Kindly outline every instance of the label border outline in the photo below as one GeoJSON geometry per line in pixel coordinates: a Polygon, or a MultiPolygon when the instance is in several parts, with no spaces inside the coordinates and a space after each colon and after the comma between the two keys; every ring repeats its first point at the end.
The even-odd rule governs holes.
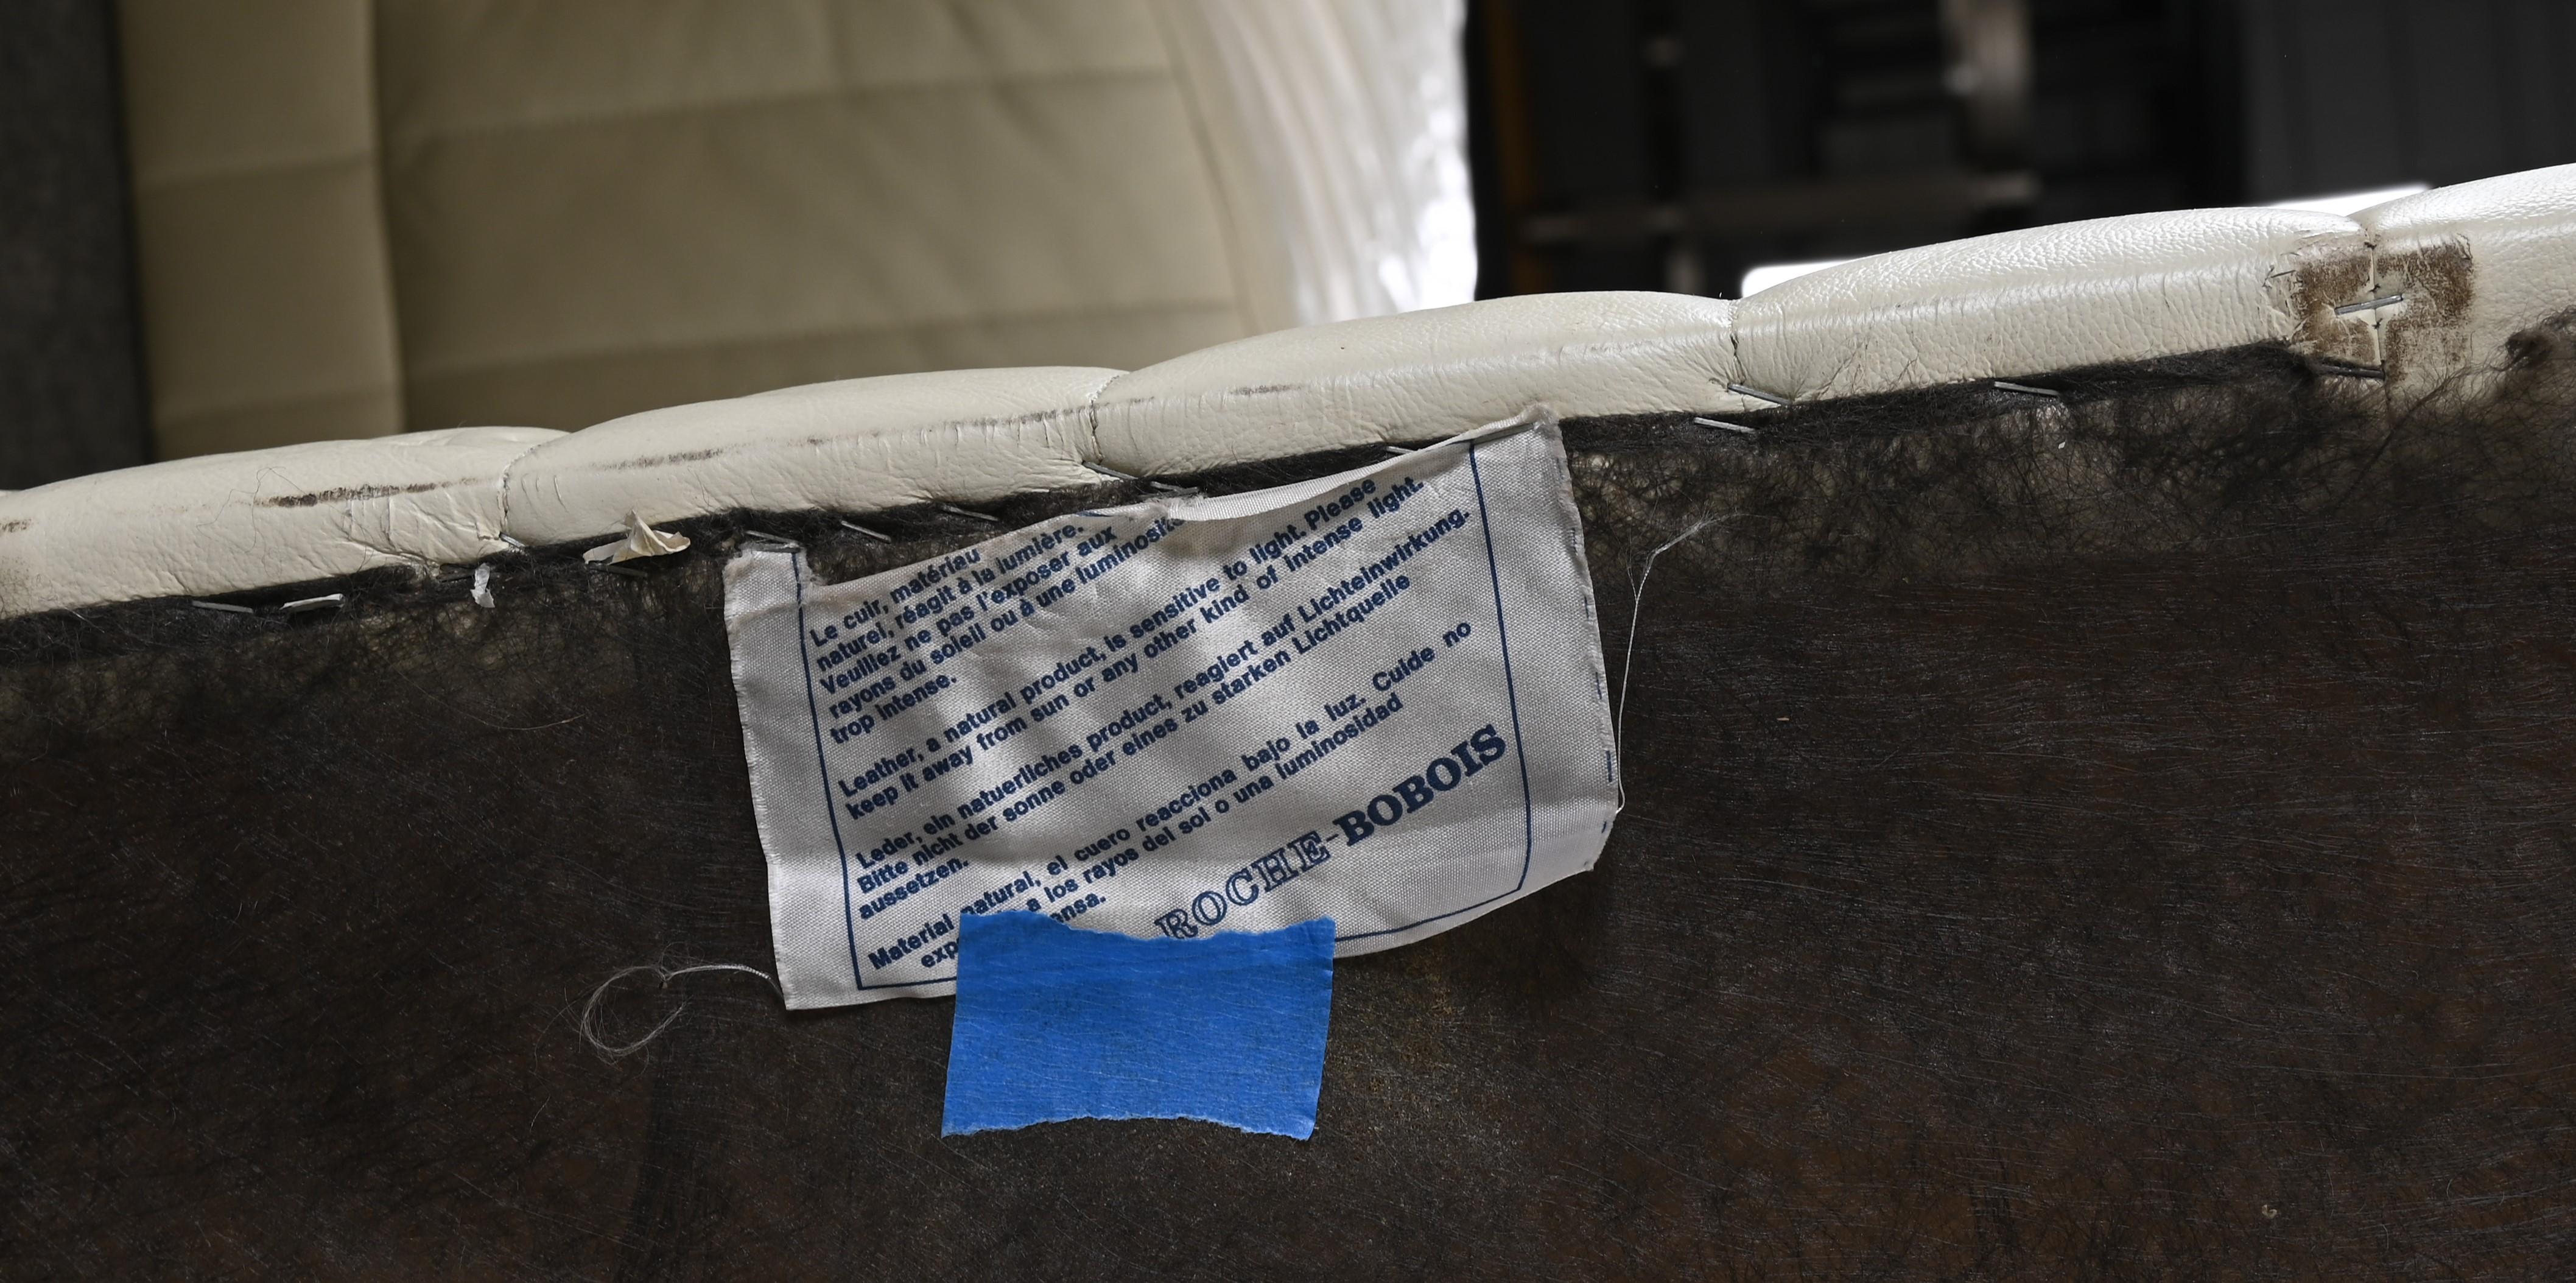
{"type": "Polygon", "coordinates": [[[1500,591],[1498,561],[1492,541],[1488,506],[1476,454],[1480,442],[1466,442],[1468,459],[1477,494],[1480,526],[1483,533],[1495,603],[1497,638],[1503,660],[1507,700],[1514,729],[1514,754],[1519,766],[1524,794],[1524,859],[1521,872],[1513,887],[1472,903],[1400,926],[1336,937],[1336,944],[1398,934],[1487,906],[1520,893],[1526,887],[1529,868],[1534,860],[1534,806],[1528,778],[1526,749],[1517,709],[1517,693],[1510,660],[1508,632],[1500,591]]]}
{"type": "Polygon", "coordinates": [[[871,988],[880,990],[955,983],[954,977],[913,982],[893,982],[869,986],[863,978],[855,945],[855,929],[846,844],[839,827],[831,792],[833,783],[823,745],[818,706],[814,694],[814,678],[805,609],[805,576],[802,551],[791,554],[790,568],[795,577],[800,661],[804,668],[800,679],[806,691],[826,809],[840,861],[845,925],[854,986],[863,992],[871,988]]]}

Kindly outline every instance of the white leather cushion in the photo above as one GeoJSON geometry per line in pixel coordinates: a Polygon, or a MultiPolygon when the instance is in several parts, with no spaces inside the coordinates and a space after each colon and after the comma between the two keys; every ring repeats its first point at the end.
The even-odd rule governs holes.
{"type": "Polygon", "coordinates": [[[1221,345],[1122,375],[1101,394],[1098,421],[1101,457],[1112,466],[1147,475],[1168,475],[1243,461],[1348,446],[1438,438],[1545,403],[1567,416],[1681,410],[1740,410],[1754,404],[1725,390],[1738,379],[1728,332],[1730,304],[1723,300],[1664,294],[1603,292],[1523,296],[1272,333],[1221,345]]]}
{"type": "Polygon", "coordinates": [[[1035,490],[1102,481],[1081,465],[1090,445],[1087,414],[1090,399],[1118,372],[1078,366],[893,375],[840,381],[642,413],[595,426],[536,450],[513,471],[509,488],[508,532],[532,546],[602,536],[623,530],[630,512],[656,522],[726,511],[866,511],[928,501],[977,502],[1035,490]]]}
{"type": "Polygon", "coordinates": [[[510,462],[561,433],[530,428],[470,428],[373,439],[325,442],[191,458],[80,477],[0,497],[0,616],[175,595],[210,595],[329,578],[387,566],[465,563],[504,549],[502,479],[510,462]]]}
{"type": "Polygon", "coordinates": [[[2576,164],[2520,173],[2442,188],[2364,210],[2355,217],[2376,248],[2374,297],[2403,293],[2404,303],[2377,310],[2391,374],[2412,381],[2437,381],[2465,370],[2493,369],[2505,359],[2503,344],[2514,332],[2576,305],[2576,164]]]}
{"type": "Polygon", "coordinates": [[[2285,210],[2221,209],[2154,213],[2049,226],[1956,241],[1862,259],[1797,278],[1740,301],[1733,320],[1746,384],[1792,398],[1854,395],[2067,369],[2302,337],[2302,275],[2319,270],[2319,259],[2358,263],[2365,251],[2356,223],[2338,216],[2285,210]]]}

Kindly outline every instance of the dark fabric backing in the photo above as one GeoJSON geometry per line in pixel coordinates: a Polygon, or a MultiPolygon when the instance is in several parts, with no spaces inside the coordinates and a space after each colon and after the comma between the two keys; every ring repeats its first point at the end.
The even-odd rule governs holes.
{"type": "MultiPolygon", "coordinates": [[[[729,973],[626,985],[602,1005],[613,1039],[687,1010],[645,1051],[612,1062],[575,1032],[583,999],[622,965],[769,961],[767,910],[721,620],[721,561],[746,528],[802,539],[834,578],[913,561],[995,529],[929,509],[866,515],[890,546],[808,513],[684,521],[693,550],[616,576],[554,548],[498,563],[498,610],[469,604],[466,573],[343,581],[344,610],[286,620],[148,603],[0,623],[0,1082],[0,1273],[31,1275],[667,1277],[2540,1277],[2576,1270],[2576,912],[2575,371],[2556,325],[2526,334],[2502,376],[2399,410],[2378,381],[2261,348],[2052,378],[2060,399],[1969,387],[1752,415],[1747,435],[1660,415],[1567,426],[1614,680],[1644,553],[1702,520],[1646,583],[1624,709],[1629,804],[1598,870],[1421,945],[1341,964],[1318,1134],[1306,1144],[1192,1123],[1077,1123],[943,1140],[938,1133],[951,1004],[907,1001],[789,1017],[756,979],[729,973]]],[[[1008,523],[1137,497],[1122,483],[998,505],[1008,523]]],[[[1192,479],[1238,490],[1354,464],[1356,451],[1192,479]]]]}

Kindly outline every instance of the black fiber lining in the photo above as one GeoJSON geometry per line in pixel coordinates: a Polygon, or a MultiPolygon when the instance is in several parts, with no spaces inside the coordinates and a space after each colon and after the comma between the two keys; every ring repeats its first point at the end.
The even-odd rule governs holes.
{"type": "MultiPolygon", "coordinates": [[[[1571,1277],[2560,1274],[2576,1263],[2562,1176],[2576,1159],[2576,642],[2576,370],[2558,322],[2522,335],[2509,368],[2423,400],[2271,347],[2028,379],[2056,398],[1980,385],[1774,409],[1707,427],[1689,412],[1570,421],[1565,432],[1615,681],[1645,553],[1705,521],[1654,564],[1625,691],[1628,803],[1599,869],[1432,941],[1341,965],[1317,1139],[1298,1146],[1190,1123],[1077,1123],[940,1141],[948,1004],[912,1002],[789,1016],[747,976],[637,985],[605,1004],[612,1038],[689,1009],[645,1052],[609,1063],[580,1041],[570,1012],[621,965],[769,961],[768,918],[720,617],[722,561],[749,531],[800,539],[832,579],[915,561],[1003,528],[931,507],[852,515],[891,543],[816,514],[736,514],[671,523],[693,548],[607,574],[563,546],[495,560],[494,611],[469,602],[470,572],[383,573],[241,597],[252,606],[340,590],[343,609],[287,618],[150,602],[0,622],[0,957],[20,994],[1,1010],[0,1257],[68,1273],[662,1275],[1571,1277]]],[[[1270,485],[1384,457],[1376,447],[1162,479],[1221,492],[1270,485]]],[[[1112,482],[991,505],[1006,525],[1141,497],[1146,483],[1112,482]]]]}

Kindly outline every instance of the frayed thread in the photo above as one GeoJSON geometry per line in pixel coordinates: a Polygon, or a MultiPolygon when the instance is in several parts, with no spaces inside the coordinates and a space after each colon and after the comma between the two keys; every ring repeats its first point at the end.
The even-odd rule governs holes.
{"type": "Polygon", "coordinates": [[[1629,678],[1633,669],[1634,647],[1639,625],[1644,590],[1656,559],[1665,552],[1700,533],[1710,525],[1721,519],[1712,517],[1698,521],[1678,535],[1653,549],[1644,560],[1643,566],[1633,586],[1630,626],[1623,656],[1622,676],[1618,703],[1614,711],[1614,754],[1621,763],[1617,784],[1617,810],[1625,811],[1624,710],[1629,691],[1629,678]]]}
{"type": "Polygon", "coordinates": [[[671,981],[682,976],[714,972],[738,972],[758,977],[784,1000],[778,981],[768,973],[744,964],[715,963],[694,965],[671,969],[649,964],[629,966],[612,973],[594,990],[585,1004],[578,1028],[583,1038],[605,1059],[613,1061],[640,1051],[667,1030],[688,1009],[685,1001],[638,1039],[624,1044],[612,1044],[601,1037],[597,1025],[598,1006],[607,992],[622,981],[641,974],[651,973],[658,977],[659,987],[667,989],[671,981]]]}

